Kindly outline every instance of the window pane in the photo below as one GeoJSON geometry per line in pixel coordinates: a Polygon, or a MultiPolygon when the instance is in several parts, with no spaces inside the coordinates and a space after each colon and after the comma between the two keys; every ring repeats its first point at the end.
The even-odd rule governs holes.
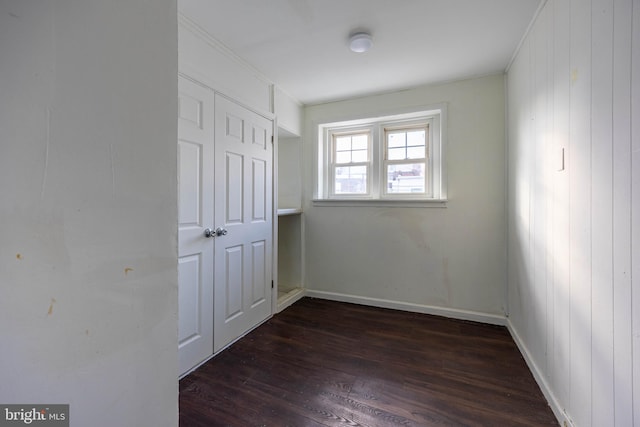
{"type": "Polygon", "coordinates": [[[334,184],[335,194],[367,194],[367,166],[351,166],[349,167],[337,167],[336,171],[334,184]]]}
{"type": "Polygon", "coordinates": [[[387,193],[425,193],[425,163],[413,163],[415,164],[392,165],[387,165],[387,193]]]}
{"type": "Polygon", "coordinates": [[[389,133],[388,136],[388,147],[404,147],[406,144],[406,135],[403,131],[402,133],[389,133]]]}
{"type": "Polygon", "coordinates": [[[402,148],[392,148],[388,150],[388,160],[402,160],[406,159],[406,151],[405,147],[400,147],[402,148]]]}
{"type": "Polygon", "coordinates": [[[407,133],[407,145],[412,146],[425,145],[425,132],[424,130],[421,130],[417,131],[412,131],[407,133]]]}
{"type": "Polygon", "coordinates": [[[343,152],[337,152],[336,154],[336,158],[335,162],[338,164],[350,163],[351,161],[351,151],[345,151],[343,152]]]}
{"type": "Polygon", "coordinates": [[[420,159],[425,158],[425,147],[423,146],[421,147],[408,147],[407,152],[407,158],[410,159],[420,159]]]}
{"type": "Polygon", "coordinates": [[[354,135],[352,138],[352,149],[355,150],[367,150],[368,148],[368,135],[364,134],[360,135],[354,135]]]}
{"type": "Polygon", "coordinates": [[[351,149],[351,136],[343,136],[339,137],[336,137],[335,144],[336,142],[336,151],[346,151],[351,149]]]}
{"type": "Polygon", "coordinates": [[[368,155],[367,150],[355,150],[353,151],[352,152],[352,162],[356,163],[359,162],[366,162],[368,159],[368,155]]]}

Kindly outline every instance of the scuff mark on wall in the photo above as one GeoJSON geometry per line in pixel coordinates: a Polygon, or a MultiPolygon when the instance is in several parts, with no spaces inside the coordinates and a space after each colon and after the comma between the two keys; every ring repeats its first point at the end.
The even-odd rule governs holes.
{"type": "Polygon", "coordinates": [[[380,216],[393,219],[397,221],[401,231],[412,241],[416,248],[430,251],[431,249],[427,242],[421,225],[425,218],[420,214],[402,209],[391,208],[382,212],[380,216]]]}
{"type": "Polygon", "coordinates": [[[573,69],[571,72],[571,82],[574,83],[578,80],[578,71],[577,69],[573,69]]]}
{"type": "Polygon", "coordinates": [[[133,271],[133,268],[129,267],[126,267],[124,270],[125,277],[127,275],[128,275],[129,272],[133,271]]]}
{"type": "Polygon", "coordinates": [[[16,254],[16,259],[21,260],[23,259],[22,255],[19,253],[16,254]]]}
{"type": "Polygon", "coordinates": [[[55,298],[51,298],[51,300],[47,314],[49,316],[51,316],[53,312],[53,308],[55,303],[57,302],[55,298]]]}

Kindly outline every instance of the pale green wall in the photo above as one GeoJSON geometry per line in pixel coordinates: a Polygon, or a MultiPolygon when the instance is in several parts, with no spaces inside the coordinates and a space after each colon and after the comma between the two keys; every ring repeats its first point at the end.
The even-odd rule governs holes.
{"type": "Polygon", "coordinates": [[[504,75],[492,76],[418,88],[401,92],[312,106],[305,109],[304,168],[306,271],[306,287],[310,290],[413,305],[417,309],[428,306],[503,316],[505,299],[506,230],[505,209],[504,75]],[[441,103],[447,104],[446,170],[448,202],[446,208],[331,207],[312,205],[315,141],[319,123],[392,113],[441,103]]]}

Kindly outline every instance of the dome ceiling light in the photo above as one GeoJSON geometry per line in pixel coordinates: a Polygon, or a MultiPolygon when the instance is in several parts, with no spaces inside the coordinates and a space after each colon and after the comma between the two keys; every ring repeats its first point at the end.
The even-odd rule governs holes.
{"type": "Polygon", "coordinates": [[[358,53],[363,53],[368,51],[372,47],[373,43],[372,38],[370,34],[366,32],[358,32],[351,35],[349,41],[349,46],[351,51],[358,53]]]}

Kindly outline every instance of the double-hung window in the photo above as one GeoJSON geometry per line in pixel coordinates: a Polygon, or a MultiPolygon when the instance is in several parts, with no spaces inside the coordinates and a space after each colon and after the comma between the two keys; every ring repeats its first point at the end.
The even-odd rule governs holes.
{"type": "Polygon", "coordinates": [[[386,185],[383,192],[388,195],[418,195],[427,196],[430,182],[429,178],[428,155],[429,124],[423,122],[413,125],[401,125],[384,128],[384,149],[383,172],[386,178],[386,185]]]}
{"type": "Polygon", "coordinates": [[[391,202],[421,202],[444,201],[446,197],[443,175],[443,125],[444,107],[437,109],[370,119],[363,119],[323,124],[318,127],[318,172],[316,182],[316,201],[391,202]]]}
{"type": "Polygon", "coordinates": [[[367,197],[371,192],[371,132],[368,128],[359,130],[337,131],[331,132],[331,158],[330,165],[331,182],[330,186],[332,196],[367,197]]]}

